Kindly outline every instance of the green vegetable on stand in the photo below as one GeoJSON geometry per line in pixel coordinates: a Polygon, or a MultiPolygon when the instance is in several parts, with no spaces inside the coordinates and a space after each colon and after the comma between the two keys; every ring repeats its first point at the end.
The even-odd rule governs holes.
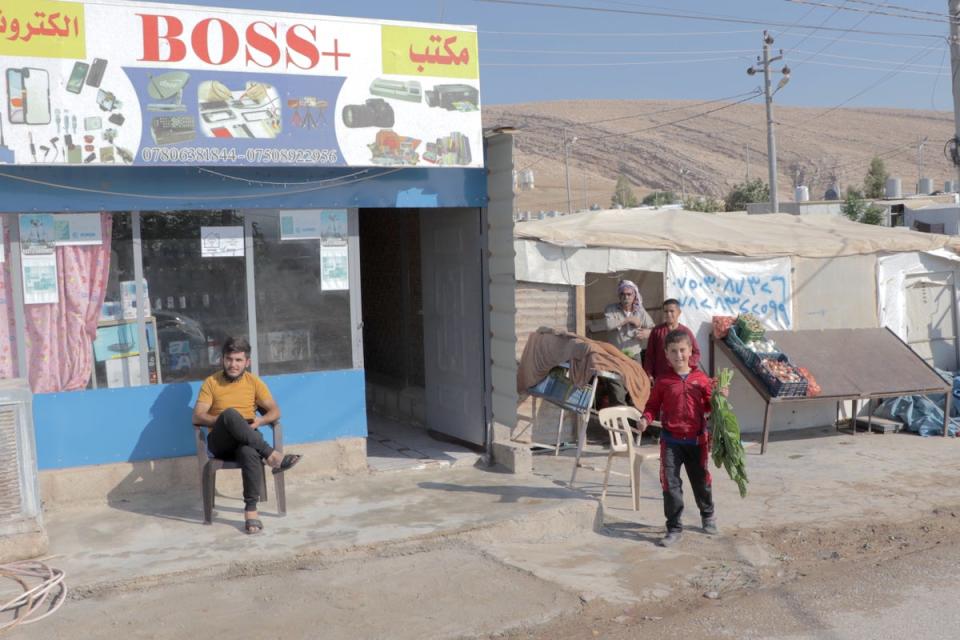
{"type": "Polygon", "coordinates": [[[742,444],[739,423],[727,398],[720,393],[721,389],[729,388],[734,372],[730,369],[721,369],[717,376],[717,383],[711,398],[711,407],[710,423],[712,434],[712,457],[716,466],[725,468],[729,476],[738,486],[741,498],[746,497],[746,485],[748,481],[745,469],[745,453],[742,444]]]}

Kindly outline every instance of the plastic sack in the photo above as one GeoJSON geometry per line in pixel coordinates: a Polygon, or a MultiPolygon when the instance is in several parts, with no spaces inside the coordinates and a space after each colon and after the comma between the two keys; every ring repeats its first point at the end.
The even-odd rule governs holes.
{"type": "Polygon", "coordinates": [[[807,391],[806,395],[809,397],[819,396],[822,391],[815,378],[806,367],[797,367],[797,368],[801,374],[807,379],[808,383],[807,391]]]}
{"type": "MultiPolygon", "coordinates": [[[[907,430],[923,436],[943,436],[944,411],[942,407],[929,398],[922,396],[902,396],[885,401],[872,414],[878,417],[885,418],[902,422],[907,430]]],[[[947,434],[952,437],[956,437],[960,428],[956,419],[951,418],[947,434]]]]}
{"type": "Polygon", "coordinates": [[[713,316],[712,320],[713,332],[714,338],[720,340],[726,338],[730,328],[735,323],[735,318],[731,316],[713,316]]]}

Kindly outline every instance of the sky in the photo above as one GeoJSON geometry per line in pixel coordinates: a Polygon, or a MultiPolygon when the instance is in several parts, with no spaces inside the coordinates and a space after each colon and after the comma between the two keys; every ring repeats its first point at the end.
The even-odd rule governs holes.
{"type": "Polygon", "coordinates": [[[764,28],[774,37],[773,51],[783,48],[784,60],[773,65],[778,70],[784,62],[791,68],[791,81],[776,95],[777,104],[804,106],[894,107],[898,108],[951,110],[953,105],[948,44],[947,0],[655,0],[407,0],[308,0],[199,0],[191,4],[249,9],[266,8],[307,13],[477,26],[479,32],[482,100],[487,105],[575,99],[675,99],[708,100],[745,94],[760,86],[760,76],[748,76],[746,70],[760,53],[764,28]]]}

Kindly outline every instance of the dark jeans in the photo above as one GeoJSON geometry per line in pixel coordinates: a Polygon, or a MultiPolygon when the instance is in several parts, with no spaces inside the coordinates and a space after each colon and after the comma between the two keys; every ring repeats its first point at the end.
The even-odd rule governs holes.
{"type": "Polygon", "coordinates": [[[237,462],[241,468],[243,491],[245,510],[250,511],[256,510],[258,501],[263,490],[261,486],[263,461],[275,450],[268,445],[259,430],[252,428],[236,409],[226,409],[219,417],[207,437],[208,450],[218,459],[237,462]]]}
{"type": "Polygon", "coordinates": [[[707,466],[709,462],[708,454],[709,444],[686,444],[668,443],[666,438],[662,436],[660,443],[661,461],[660,476],[663,495],[667,531],[682,531],[682,514],[684,509],[682,483],[680,472],[681,466],[685,467],[702,518],[711,518],[714,514],[714,505],[712,497],[711,477],[707,466]]]}

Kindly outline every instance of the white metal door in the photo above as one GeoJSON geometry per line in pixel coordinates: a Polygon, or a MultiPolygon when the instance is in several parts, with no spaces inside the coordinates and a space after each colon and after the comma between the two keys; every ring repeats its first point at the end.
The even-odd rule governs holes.
{"type": "Polygon", "coordinates": [[[958,353],[956,307],[956,296],[952,272],[909,275],[905,280],[907,323],[907,342],[911,348],[929,363],[944,370],[955,371],[958,367],[958,353]]]}
{"type": "Polygon", "coordinates": [[[484,416],[483,307],[481,237],[481,218],[479,209],[421,209],[420,217],[423,293],[423,315],[427,427],[433,430],[475,444],[484,444],[484,416]]]}

